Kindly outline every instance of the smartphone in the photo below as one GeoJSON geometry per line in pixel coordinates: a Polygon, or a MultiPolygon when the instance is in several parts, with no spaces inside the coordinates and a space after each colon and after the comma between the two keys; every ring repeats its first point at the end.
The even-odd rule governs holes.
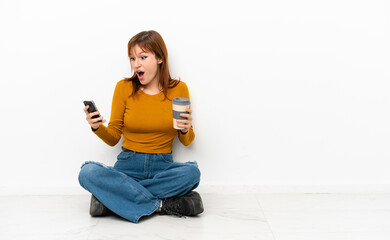
{"type": "MultiPolygon", "coordinates": [[[[89,100],[91,101],[84,101],[84,105],[86,106],[89,105],[88,112],[91,113],[98,111],[96,106],[94,102],[95,101],[89,100]]],[[[91,118],[98,118],[102,115],[98,114],[100,115],[96,115],[91,118]]],[[[102,122],[102,120],[97,121],[100,122],[102,122]]]]}

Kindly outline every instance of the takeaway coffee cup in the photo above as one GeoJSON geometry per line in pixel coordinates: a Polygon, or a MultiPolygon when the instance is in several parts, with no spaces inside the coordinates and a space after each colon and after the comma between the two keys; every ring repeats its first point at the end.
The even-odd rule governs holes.
{"type": "Polygon", "coordinates": [[[186,119],[185,117],[181,117],[180,114],[183,113],[188,113],[185,108],[189,108],[190,103],[189,99],[181,97],[177,97],[172,100],[173,114],[173,125],[174,129],[184,129],[182,128],[178,128],[176,120],[179,119],[186,119]]]}

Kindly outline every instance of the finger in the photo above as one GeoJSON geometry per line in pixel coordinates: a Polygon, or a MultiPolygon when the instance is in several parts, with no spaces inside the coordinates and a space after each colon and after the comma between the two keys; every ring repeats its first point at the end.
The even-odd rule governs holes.
{"type": "Polygon", "coordinates": [[[177,120],[177,124],[183,126],[190,127],[192,125],[192,121],[184,120],[177,120]]]}
{"type": "Polygon", "coordinates": [[[178,126],[180,129],[181,130],[184,132],[190,131],[189,130],[189,128],[188,127],[178,126]]]}
{"type": "Polygon", "coordinates": [[[101,116],[97,118],[90,118],[88,122],[91,124],[93,124],[103,119],[103,117],[101,116]]]}
{"type": "Polygon", "coordinates": [[[192,124],[192,119],[191,118],[187,118],[189,119],[178,120],[178,123],[191,124],[192,124]]]}
{"type": "Polygon", "coordinates": [[[101,114],[100,113],[99,111],[96,111],[91,113],[88,115],[91,117],[101,114]]]}
{"type": "Polygon", "coordinates": [[[179,115],[182,117],[184,117],[188,119],[192,119],[190,114],[182,113],[179,115]]]}
{"type": "Polygon", "coordinates": [[[93,123],[96,123],[100,121],[103,121],[103,117],[102,116],[98,118],[95,118],[91,119],[92,124],[93,123]]]}
{"type": "Polygon", "coordinates": [[[192,114],[192,110],[190,108],[186,108],[186,111],[190,113],[188,114],[192,114]]]}
{"type": "Polygon", "coordinates": [[[86,114],[88,114],[88,111],[87,111],[89,107],[89,105],[88,105],[83,108],[85,109],[83,109],[86,114]]]}
{"type": "Polygon", "coordinates": [[[96,128],[96,127],[100,126],[103,122],[102,120],[102,122],[98,122],[90,123],[90,125],[96,128]]]}
{"type": "Polygon", "coordinates": [[[180,128],[190,129],[189,128],[189,126],[188,125],[178,124],[176,125],[180,128]]]}

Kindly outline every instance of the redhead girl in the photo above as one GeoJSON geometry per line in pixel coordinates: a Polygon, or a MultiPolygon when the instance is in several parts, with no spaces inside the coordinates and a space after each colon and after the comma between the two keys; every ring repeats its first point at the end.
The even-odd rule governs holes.
{"type": "Polygon", "coordinates": [[[113,167],[107,166],[97,162],[88,162],[84,163],[79,174],[80,185],[92,194],[90,208],[90,215],[95,216],[102,216],[114,213],[134,223],[138,223],[141,217],[157,213],[161,215],[192,216],[203,213],[203,205],[200,195],[193,190],[200,184],[200,172],[196,162],[175,162],[172,158],[172,142],[177,134],[181,143],[187,146],[193,142],[195,136],[192,124],[192,110],[188,108],[186,112],[179,115],[186,119],[176,120],[181,130],[173,129],[172,104],[172,99],[178,97],[190,98],[187,86],[184,82],[172,79],[169,72],[167,48],[160,34],[155,31],[143,31],[131,38],[128,44],[128,54],[133,72],[133,77],[123,79],[116,84],[113,96],[110,120],[107,127],[103,125],[105,121],[102,116],[97,118],[91,118],[100,112],[87,113],[89,106],[85,107],[86,118],[93,132],[106,143],[111,146],[116,145],[123,134],[123,141],[122,152],[117,156],[117,160],[113,167]]]}

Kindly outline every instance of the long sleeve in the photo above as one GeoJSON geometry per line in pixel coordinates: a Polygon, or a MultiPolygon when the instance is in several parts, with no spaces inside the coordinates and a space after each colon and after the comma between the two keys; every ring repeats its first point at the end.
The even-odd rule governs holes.
{"type": "Polygon", "coordinates": [[[111,112],[110,121],[106,128],[102,123],[97,130],[93,132],[107,144],[111,146],[115,146],[119,141],[121,137],[123,131],[124,121],[124,114],[126,106],[127,89],[124,85],[124,80],[118,82],[115,88],[114,95],[113,95],[111,112]]]}
{"type": "Polygon", "coordinates": [[[193,128],[191,125],[191,127],[187,133],[186,134],[182,134],[179,130],[178,133],[179,131],[178,136],[178,137],[181,143],[186,146],[190,145],[193,141],[195,137],[194,130],[193,132],[193,128]]]}
{"type": "MultiPolygon", "coordinates": [[[[181,143],[186,146],[190,145],[193,141],[195,137],[195,134],[193,130],[193,126],[191,126],[187,133],[183,134],[182,135],[181,131],[178,131],[178,137],[181,143]]],[[[183,91],[184,97],[190,99],[188,88],[186,84],[184,84],[183,91]]]]}

